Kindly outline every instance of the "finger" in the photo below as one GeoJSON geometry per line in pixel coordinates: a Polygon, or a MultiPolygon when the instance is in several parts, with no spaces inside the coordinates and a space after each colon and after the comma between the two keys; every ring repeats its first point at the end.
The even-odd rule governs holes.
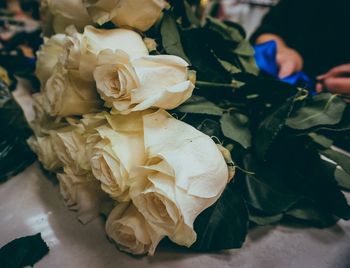
{"type": "Polygon", "coordinates": [[[284,78],[289,76],[294,73],[296,68],[295,69],[295,64],[291,61],[284,61],[280,66],[279,75],[278,73],[279,78],[284,78]]]}
{"type": "Polygon", "coordinates": [[[320,81],[321,80],[323,80],[327,77],[328,73],[327,73],[320,75],[315,78],[320,81]]]}
{"type": "Polygon", "coordinates": [[[316,89],[315,87],[317,93],[319,93],[323,91],[324,89],[324,85],[321,83],[317,83],[316,85],[316,89]]]}
{"type": "Polygon", "coordinates": [[[336,76],[341,76],[343,74],[350,74],[350,64],[345,64],[343,65],[338,66],[334,68],[333,68],[325,74],[321,75],[316,78],[319,80],[323,80],[327,78],[327,77],[336,76]]]}
{"type": "Polygon", "coordinates": [[[331,77],[324,80],[324,84],[325,86],[330,92],[335,93],[347,95],[350,95],[350,78],[335,78],[331,77]]]}

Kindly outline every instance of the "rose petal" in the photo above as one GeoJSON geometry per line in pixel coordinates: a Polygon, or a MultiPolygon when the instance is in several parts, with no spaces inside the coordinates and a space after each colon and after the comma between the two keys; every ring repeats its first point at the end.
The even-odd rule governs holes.
{"type": "Polygon", "coordinates": [[[144,125],[145,145],[150,154],[154,156],[158,155],[166,161],[174,170],[176,179],[176,185],[186,190],[189,194],[208,198],[216,196],[221,193],[227,182],[228,174],[228,170],[222,155],[217,148],[215,144],[209,137],[187,124],[173,118],[164,111],[160,110],[158,112],[144,116],[144,125]]]}

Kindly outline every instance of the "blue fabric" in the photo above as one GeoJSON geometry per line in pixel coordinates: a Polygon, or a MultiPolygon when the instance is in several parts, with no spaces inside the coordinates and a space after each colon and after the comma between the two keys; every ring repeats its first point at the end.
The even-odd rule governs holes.
{"type": "Polygon", "coordinates": [[[281,79],[278,76],[279,69],[276,61],[277,45],[275,41],[268,41],[268,42],[257,45],[254,46],[255,52],[255,59],[258,66],[261,70],[270,75],[280,80],[293,85],[304,85],[308,88],[313,88],[314,84],[312,80],[303,72],[297,72],[287,77],[281,79]]]}

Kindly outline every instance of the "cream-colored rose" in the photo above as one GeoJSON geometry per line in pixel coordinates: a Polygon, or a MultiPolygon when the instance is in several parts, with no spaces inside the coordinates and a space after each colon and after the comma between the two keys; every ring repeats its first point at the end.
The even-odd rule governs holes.
{"type": "Polygon", "coordinates": [[[66,127],[52,131],[51,134],[54,140],[53,141],[54,147],[59,159],[65,166],[69,167],[71,171],[78,175],[88,173],[86,172],[91,172],[90,160],[92,156],[93,148],[101,139],[96,130],[95,129],[108,123],[106,119],[107,113],[100,113],[98,114],[90,114],[84,115],[82,119],[66,118],[66,120],[70,125],[66,127]]]}
{"type": "Polygon", "coordinates": [[[134,31],[126,29],[99,29],[92,26],[86,26],[82,38],[82,47],[87,50],[97,55],[101,51],[105,49],[109,49],[113,51],[118,50],[122,50],[128,54],[132,59],[137,58],[148,55],[148,51],[142,39],[141,35],[134,31]]]}
{"type": "Polygon", "coordinates": [[[107,120],[116,128],[114,129],[108,126],[103,126],[96,129],[101,139],[93,148],[93,154],[91,158],[91,167],[94,175],[101,183],[101,188],[113,198],[121,202],[127,201],[130,199],[129,194],[129,173],[132,167],[144,164],[145,157],[142,124],[141,120],[142,118],[142,113],[134,113],[126,116],[109,116],[107,120]]]}
{"type": "Polygon", "coordinates": [[[168,236],[175,243],[189,247],[196,241],[196,234],[192,225],[199,214],[218,200],[228,181],[228,170],[224,158],[214,142],[206,135],[187,124],[173,118],[162,109],[155,113],[143,116],[145,149],[148,154],[148,163],[142,167],[135,168],[132,173],[133,181],[130,188],[130,193],[133,203],[144,216],[146,220],[157,233],[168,236]]]}
{"type": "Polygon", "coordinates": [[[52,74],[55,67],[59,59],[59,57],[64,51],[64,45],[67,41],[67,36],[63,34],[57,34],[48,39],[44,38],[44,44],[39,48],[41,49],[37,52],[36,75],[40,81],[42,86],[44,86],[46,82],[52,74]]]}
{"type": "Polygon", "coordinates": [[[101,103],[96,92],[95,84],[81,79],[78,71],[74,70],[68,70],[59,64],[58,63],[52,75],[48,80],[43,91],[45,98],[44,109],[52,116],[58,116],[81,115],[88,113],[99,112],[101,103]]]}
{"type": "Polygon", "coordinates": [[[65,29],[70,25],[74,25],[81,32],[85,26],[93,24],[93,22],[88,13],[81,0],[41,0],[41,11],[43,19],[44,29],[46,34],[50,34],[50,27],[54,33],[64,33],[65,29]]]}
{"type": "Polygon", "coordinates": [[[130,94],[131,90],[137,88],[139,85],[138,79],[134,69],[129,60],[129,56],[121,50],[117,50],[115,53],[110,50],[104,50],[99,53],[98,58],[98,63],[96,68],[94,71],[94,78],[96,82],[97,89],[102,99],[104,100],[107,107],[112,107],[114,101],[125,100],[130,99],[130,94]]]}
{"type": "Polygon", "coordinates": [[[56,170],[61,167],[62,167],[62,164],[57,155],[54,149],[51,136],[37,137],[31,136],[27,141],[27,142],[31,149],[33,151],[37,154],[38,158],[38,159],[42,164],[45,169],[50,170],[56,170]]]}
{"type": "Polygon", "coordinates": [[[125,29],[98,29],[91,26],[87,26],[84,31],[81,42],[81,48],[80,65],[79,67],[81,75],[84,79],[93,81],[93,72],[96,67],[97,63],[97,56],[102,50],[109,49],[113,51],[121,50],[128,54],[131,59],[135,59],[143,56],[148,55],[148,51],[143,41],[141,36],[137,33],[133,31],[125,29]]]}
{"type": "Polygon", "coordinates": [[[70,169],[66,167],[63,173],[58,173],[57,177],[59,181],[60,188],[60,192],[67,205],[70,209],[78,211],[78,219],[84,224],[85,224],[97,217],[98,217],[100,208],[103,202],[105,202],[107,199],[106,195],[101,191],[99,183],[93,178],[92,174],[88,173],[83,175],[75,175],[70,169]]]}
{"type": "Polygon", "coordinates": [[[145,220],[142,214],[136,209],[132,203],[119,203],[112,211],[108,217],[106,224],[106,232],[109,238],[114,241],[120,250],[137,255],[146,254],[153,255],[156,248],[159,242],[163,237],[155,233],[145,220]]]}
{"type": "Polygon", "coordinates": [[[50,135],[51,130],[53,130],[61,128],[67,125],[62,119],[63,118],[54,117],[50,116],[44,109],[45,96],[41,93],[36,93],[32,95],[34,101],[33,103],[33,107],[35,115],[34,119],[30,122],[30,125],[34,132],[36,136],[41,136],[39,137],[50,135]]]}
{"type": "Polygon", "coordinates": [[[47,81],[51,76],[53,74],[57,64],[61,64],[63,66],[67,69],[74,70],[79,70],[80,58],[81,43],[82,35],[78,33],[74,27],[69,27],[66,34],[58,34],[54,35],[50,38],[45,38],[44,43],[40,48],[37,54],[36,74],[40,81],[43,88],[47,81]]]}
{"type": "Polygon", "coordinates": [[[116,110],[113,112],[119,112],[126,114],[135,111],[140,111],[145,110],[151,107],[156,107],[166,109],[171,109],[175,108],[187,100],[192,94],[194,86],[188,79],[188,65],[185,61],[178,57],[169,55],[151,56],[147,56],[134,60],[130,63],[126,55],[119,51],[114,53],[105,51],[99,58],[99,64],[94,73],[98,91],[108,107],[112,106],[116,110]]]}
{"type": "Polygon", "coordinates": [[[77,29],[74,27],[68,27],[66,30],[66,41],[64,44],[64,48],[63,52],[59,57],[59,63],[61,63],[66,69],[73,70],[79,70],[80,61],[81,53],[81,46],[83,35],[77,32],[77,29]]]}
{"type": "Polygon", "coordinates": [[[111,21],[115,24],[121,27],[126,26],[132,27],[141,31],[145,31],[149,29],[160,18],[162,11],[168,4],[163,0],[140,0],[136,1],[130,0],[84,0],[84,3],[88,11],[94,22],[97,22],[98,24],[102,24],[106,22],[111,21]]]}
{"type": "Polygon", "coordinates": [[[56,152],[58,157],[63,164],[70,169],[72,173],[79,175],[87,173],[90,169],[89,161],[88,156],[86,152],[86,135],[83,130],[75,126],[69,126],[52,132],[54,148],[56,152]]]}
{"type": "MultiPolygon", "coordinates": [[[[188,79],[188,63],[179,57],[170,55],[161,55],[157,56],[148,56],[133,61],[132,63],[139,79],[140,87],[132,91],[131,104],[138,104],[132,108],[133,111],[144,110],[150,107],[157,107],[165,109],[171,109],[175,108],[187,100],[192,94],[194,86],[188,79]]],[[[118,110],[118,104],[114,107],[118,110]]]]}
{"type": "Polygon", "coordinates": [[[102,51],[108,49],[112,51],[121,50],[125,52],[132,60],[143,56],[148,55],[148,50],[140,35],[133,31],[125,29],[98,29],[91,26],[86,26],[83,34],[78,33],[74,27],[68,27],[65,34],[61,34],[55,35],[49,39],[46,39],[45,43],[40,49],[37,54],[38,58],[37,68],[36,72],[43,86],[53,73],[58,64],[64,67],[64,69],[72,71],[79,71],[81,80],[94,81],[93,76],[93,72],[98,63],[97,55],[102,51]]]}

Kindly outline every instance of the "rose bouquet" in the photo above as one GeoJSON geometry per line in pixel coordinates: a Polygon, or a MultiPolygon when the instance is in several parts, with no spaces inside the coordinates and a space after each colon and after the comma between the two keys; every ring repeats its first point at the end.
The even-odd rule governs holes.
{"type": "Polygon", "coordinates": [[[194,8],[185,1],[168,1],[158,0],[80,1],[45,0],[43,4],[45,42],[37,54],[37,76],[41,84],[41,92],[34,95],[35,118],[31,123],[34,134],[28,142],[45,169],[57,173],[61,193],[68,207],[77,211],[80,222],[87,223],[102,213],[107,216],[106,233],[119,249],[134,254],[153,254],[159,242],[166,236],[176,244],[202,250],[236,248],[244,242],[249,223],[268,224],[288,217],[324,226],[334,223],[337,218],[350,219],[350,209],[338,185],[345,188],[349,186],[348,160],[341,151],[334,150],[333,141],[337,135],[349,131],[349,109],[341,98],[327,94],[311,97],[305,89],[297,88],[260,76],[254,62],[253,50],[245,38],[243,29],[238,25],[209,18],[201,22],[195,15],[194,8]]]}

